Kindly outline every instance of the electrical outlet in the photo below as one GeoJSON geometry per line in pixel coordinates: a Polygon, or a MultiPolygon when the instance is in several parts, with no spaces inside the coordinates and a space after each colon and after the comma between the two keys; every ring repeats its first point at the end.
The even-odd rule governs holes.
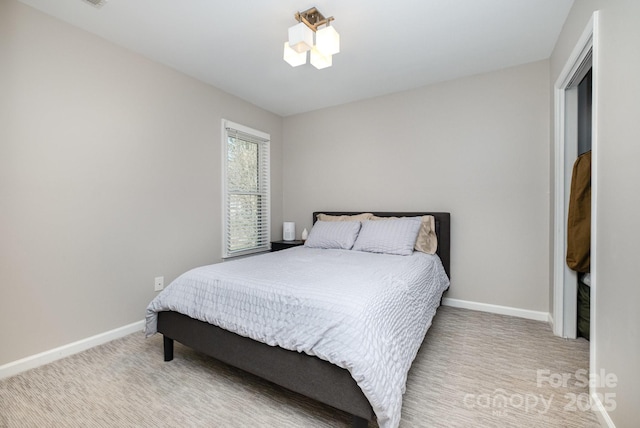
{"type": "Polygon", "coordinates": [[[162,276],[158,277],[156,277],[154,281],[154,289],[155,291],[159,291],[163,290],[164,286],[164,277],[162,276]]]}

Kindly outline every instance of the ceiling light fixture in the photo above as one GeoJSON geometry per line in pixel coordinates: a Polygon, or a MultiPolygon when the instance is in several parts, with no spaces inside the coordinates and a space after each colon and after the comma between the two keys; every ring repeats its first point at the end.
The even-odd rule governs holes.
{"type": "Polygon", "coordinates": [[[283,59],[293,67],[306,64],[307,55],[307,51],[310,51],[310,63],[318,69],[326,68],[332,65],[332,56],[340,52],[340,36],[334,28],[329,23],[335,19],[332,17],[326,18],[314,7],[303,12],[299,12],[294,15],[296,20],[300,23],[293,26],[288,29],[288,41],[284,43],[284,52],[283,59]],[[315,36],[315,46],[314,43],[314,34],[315,36]]]}

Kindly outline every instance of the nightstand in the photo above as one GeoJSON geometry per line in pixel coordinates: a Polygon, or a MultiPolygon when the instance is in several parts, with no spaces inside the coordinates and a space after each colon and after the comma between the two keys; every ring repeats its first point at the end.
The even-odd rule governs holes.
{"type": "Polygon", "coordinates": [[[303,245],[305,241],[299,240],[287,241],[282,240],[278,241],[272,241],[271,244],[271,252],[283,250],[285,249],[303,245]]]}

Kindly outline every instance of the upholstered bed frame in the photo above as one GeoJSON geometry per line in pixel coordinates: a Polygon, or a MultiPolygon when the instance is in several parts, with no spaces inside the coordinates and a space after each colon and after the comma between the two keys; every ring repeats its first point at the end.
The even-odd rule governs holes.
{"type": "MultiPolygon", "coordinates": [[[[174,340],[226,363],[296,392],[349,413],[353,416],[353,427],[368,427],[368,421],[375,419],[375,415],[368,401],[348,371],[316,357],[264,344],[176,312],[165,311],[158,314],[158,331],[164,335],[164,361],[173,360],[173,348],[174,340]]],[[[450,278],[450,213],[410,212],[373,212],[374,215],[387,217],[398,216],[434,215],[435,219],[438,248],[437,253],[442,261],[446,273],[450,278]]],[[[349,215],[363,212],[323,212],[332,215],[349,215]]],[[[318,213],[313,213],[314,224],[318,213]]]]}

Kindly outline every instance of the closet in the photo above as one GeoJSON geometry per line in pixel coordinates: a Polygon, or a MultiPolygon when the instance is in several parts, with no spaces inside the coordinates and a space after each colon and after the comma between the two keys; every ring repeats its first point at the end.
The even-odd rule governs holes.
{"type": "Polygon", "coordinates": [[[567,226],[567,266],[577,272],[577,336],[589,339],[590,325],[590,244],[591,218],[591,151],[592,107],[592,72],[590,67],[577,87],[578,91],[578,152],[572,173],[571,188],[567,226]]]}

